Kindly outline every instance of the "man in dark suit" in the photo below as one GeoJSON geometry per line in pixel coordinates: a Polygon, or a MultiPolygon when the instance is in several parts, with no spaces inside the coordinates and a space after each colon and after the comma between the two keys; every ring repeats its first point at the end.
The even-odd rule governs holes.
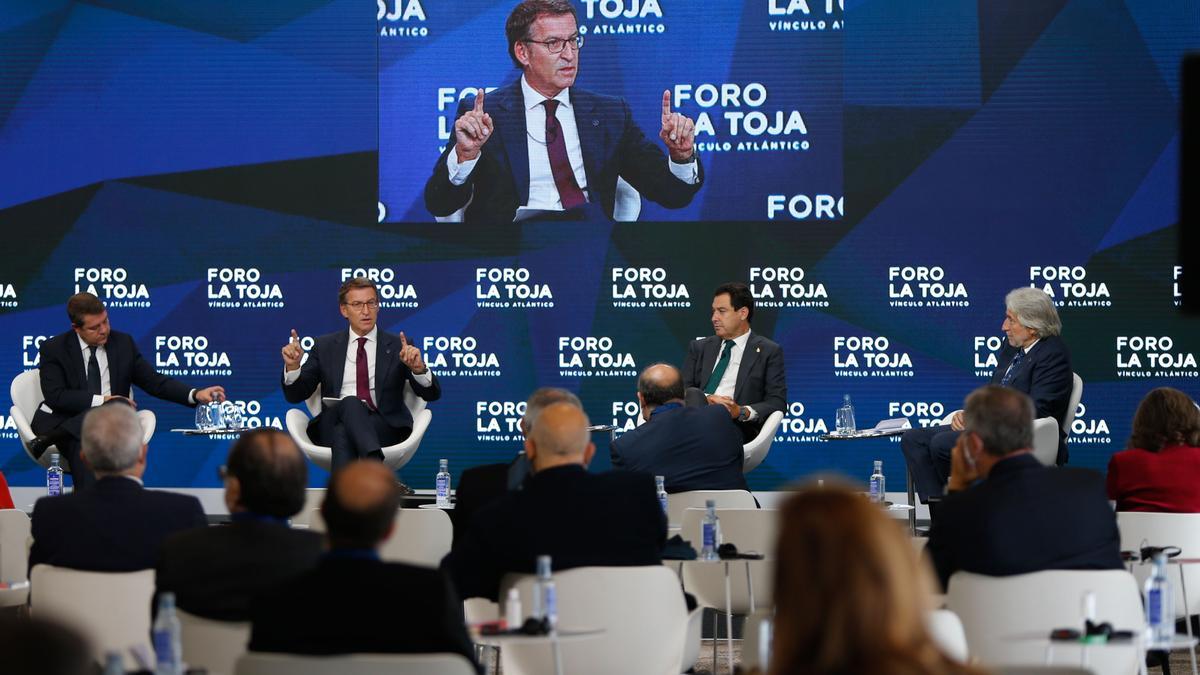
{"type": "Polygon", "coordinates": [[[231,525],[190,530],[172,535],[165,543],[157,566],[156,589],[175,593],[177,607],[196,615],[221,621],[248,621],[250,599],[315,567],[323,548],[323,538],[315,532],[291,529],[287,520],[304,506],[307,475],[305,458],[288,435],[274,428],[262,428],[244,434],[231,446],[222,474],[225,491],[225,501],[231,515],[231,525]]]}
{"type": "Polygon", "coordinates": [[[720,403],[729,409],[741,428],[744,440],[752,440],[758,433],[763,423],[772,412],[785,410],[787,403],[787,382],[782,348],[774,342],[751,331],[755,300],[749,288],[739,281],[720,285],[713,294],[711,321],[716,335],[689,343],[682,371],[688,405],[720,403]]]}
{"type": "Polygon", "coordinates": [[[95,407],[114,401],[132,404],[131,386],[136,385],[154,397],[189,406],[224,397],[224,389],[220,386],[194,389],[174,379],[159,374],[141,355],[131,335],[111,330],[105,305],[92,293],[77,293],[68,300],[67,311],[73,330],[44,341],[40,348],[39,377],[44,400],[31,419],[31,427],[38,436],[30,445],[31,452],[38,457],[51,445],[55,445],[68,464],[76,491],[86,488],[95,481],[93,474],[79,458],[81,428],[84,416],[95,407]]]}
{"type": "Polygon", "coordinates": [[[323,398],[338,398],[339,402],[326,408],[309,423],[308,434],[313,441],[331,448],[333,470],[337,469],[355,459],[365,457],[383,460],[381,448],[402,442],[412,433],[413,418],[404,400],[404,385],[410,386],[416,395],[429,402],[441,398],[440,385],[423,360],[418,348],[402,333],[398,336],[378,330],[377,322],[379,306],[377,288],[369,278],[356,277],[343,282],[338,295],[340,312],[349,324],[349,329],[318,337],[306,361],[295,329],[290,343],[281,349],[285,366],[282,383],[285,399],[292,404],[304,401],[320,386],[323,398]]]}
{"type": "MultiPolygon", "coordinates": [[[[1060,437],[1057,464],[1062,465],[1067,462],[1066,436],[1068,432],[1065,424],[1073,383],[1073,374],[1068,350],[1061,336],[1062,325],[1051,300],[1043,291],[1028,286],[1010,291],[1006,297],[1006,314],[1002,327],[1008,340],[1001,350],[990,384],[1007,386],[1027,394],[1033,399],[1037,417],[1053,417],[1058,421],[1060,437]]],[[[950,470],[950,453],[963,427],[963,415],[961,410],[953,416],[950,424],[906,431],[901,439],[901,447],[918,493],[923,501],[941,495],[950,470]]]]}
{"type": "Polygon", "coordinates": [[[944,586],[953,572],[960,570],[994,576],[1012,575],[1051,569],[1118,569],[1122,566],[1115,513],[1108,505],[1103,477],[1092,470],[1046,467],[1030,454],[1033,438],[1034,405],[1028,396],[1012,388],[989,384],[968,395],[964,412],[964,428],[954,448],[948,493],[932,528],[927,549],[944,586]]]}
{"type": "Polygon", "coordinates": [[[141,439],[141,428],[134,410],[127,405],[101,406],[87,415],[83,423],[81,461],[86,461],[99,479],[91,489],[67,495],[39,499],[35,505],[31,525],[32,545],[29,561],[30,568],[41,563],[91,571],[120,572],[154,568],[161,545],[168,536],[179,531],[206,526],[207,522],[199,501],[195,497],[143,489],[141,478],[146,468],[146,448],[141,439]]]}
{"type": "Polygon", "coordinates": [[[459,539],[443,563],[463,598],[479,596],[498,601],[500,581],[506,573],[534,573],[538,555],[551,555],[554,571],[583,566],[632,566],[660,564],[667,522],[656,496],[653,478],[647,474],[616,471],[591,475],[586,468],[596,450],[589,433],[587,416],[578,408],[562,401],[543,408],[524,447],[535,471],[522,490],[511,492],[478,512],[465,536],[459,539]]]}
{"type": "Polygon", "coordinates": [[[392,474],[382,464],[357,460],[332,475],[322,508],[331,548],[314,569],[256,598],[251,604],[252,628],[249,650],[306,654],[455,652],[473,660],[473,649],[467,635],[461,602],[447,579],[439,571],[405,564],[381,562],[376,549],[390,535],[402,497],[392,474]]]}
{"type": "Polygon", "coordinates": [[[655,364],[645,369],[637,381],[637,396],[645,423],[615,439],[610,446],[613,468],[664,476],[667,493],[695,490],[748,490],[743,471],[743,438],[728,409],[720,405],[684,406],[684,389],[680,373],[675,367],[665,364],[655,364]]]}
{"type": "Polygon", "coordinates": [[[702,185],[703,173],[694,151],[694,122],[671,109],[670,92],[663,93],[660,137],[668,149],[669,159],[634,122],[624,99],[596,94],[574,87],[583,39],[579,31],[574,6],[566,0],[526,0],[516,6],[505,23],[510,57],[523,72],[521,80],[486,95],[480,89],[473,102],[462,101],[455,124],[455,140],[438,159],[424,189],[426,209],[441,218],[466,207],[464,219],[467,223],[493,224],[513,221],[520,206],[542,212],[568,212],[558,217],[613,217],[619,176],[645,197],[670,209],[687,206],[702,185]]]}

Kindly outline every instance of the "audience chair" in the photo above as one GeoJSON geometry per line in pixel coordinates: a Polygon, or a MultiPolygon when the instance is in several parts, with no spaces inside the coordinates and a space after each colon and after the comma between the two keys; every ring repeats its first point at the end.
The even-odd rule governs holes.
{"type": "MultiPolygon", "coordinates": [[[[413,429],[411,435],[403,442],[382,448],[385,465],[394,470],[400,470],[414,455],[431,421],[432,413],[426,406],[426,401],[415,394],[410,385],[406,383],[404,393],[405,402],[413,417],[413,429]]],[[[311,418],[301,410],[294,408],[287,411],[285,421],[287,431],[306,456],[318,466],[329,471],[331,467],[332,452],[330,447],[316,445],[308,438],[307,427],[311,418]]],[[[314,392],[304,403],[312,417],[316,417],[322,410],[321,388],[319,385],[314,392]]]]}
{"type": "MultiPolygon", "coordinates": [[[[641,675],[678,675],[681,671],[689,615],[675,574],[662,565],[633,567],[582,567],[555,573],[559,630],[568,633],[572,630],[599,629],[604,632],[593,637],[576,641],[564,641],[560,644],[563,672],[573,675],[610,675],[614,673],[637,673],[641,675]]],[[[507,675],[541,675],[554,672],[552,651],[547,644],[504,644],[501,650],[501,671],[507,675]]],[[[508,588],[517,587],[524,608],[533,608],[533,595],[536,579],[533,575],[508,575],[502,585],[500,597],[507,597],[508,588]]]]}
{"type": "Polygon", "coordinates": [[[176,610],[181,626],[182,650],[183,661],[191,668],[202,668],[210,675],[233,675],[237,661],[247,650],[251,627],[249,622],[216,621],[194,615],[182,610],[176,610]]]}
{"type": "Polygon", "coordinates": [[[305,501],[301,510],[290,519],[291,527],[313,528],[317,527],[314,523],[320,519],[319,510],[325,496],[326,488],[306,488],[305,501]]]}
{"type": "MultiPolygon", "coordinates": [[[[1117,520],[1120,533],[1122,550],[1140,551],[1142,546],[1178,546],[1181,550],[1180,558],[1200,558],[1200,513],[1188,513],[1117,512],[1117,520]]],[[[1176,618],[1182,618],[1190,614],[1200,614],[1200,611],[1190,611],[1200,607],[1200,566],[1190,565],[1168,565],[1168,577],[1175,590],[1175,608],[1176,618]],[[1181,570],[1188,597],[1188,605],[1185,607],[1180,575],[1181,570]]],[[[1144,563],[1133,562],[1132,571],[1141,589],[1152,571],[1152,564],[1148,561],[1144,563]]]]}
{"type": "Polygon", "coordinates": [[[436,568],[451,548],[453,528],[449,515],[441,509],[421,509],[402,509],[397,512],[391,536],[381,545],[380,554],[382,560],[389,562],[398,562],[427,567],[436,568]]]}
{"type": "Polygon", "coordinates": [[[31,570],[31,611],[35,616],[56,620],[81,632],[91,644],[97,661],[103,663],[107,651],[116,651],[123,654],[127,671],[137,670],[130,652],[131,648],[143,649],[152,658],[153,650],[149,642],[151,626],[150,613],[155,584],[153,569],[122,573],[92,572],[40,564],[31,570]]]}
{"type": "Polygon", "coordinates": [[[439,653],[423,654],[358,654],[331,656],[314,656],[249,652],[238,659],[235,671],[236,675],[343,675],[379,675],[385,673],[389,675],[477,675],[475,666],[460,654],[439,653]]]}
{"type": "MultiPolygon", "coordinates": [[[[31,460],[45,468],[49,468],[51,453],[61,452],[56,446],[50,446],[40,458],[35,458],[27,446],[36,436],[30,425],[35,412],[44,399],[40,386],[39,369],[31,369],[17,375],[11,383],[10,392],[14,404],[9,411],[17,430],[22,446],[31,460]]],[[[138,410],[137,415],[143,430],[143,443],[148,444],[156,428],[156,418],[153,412],[148,410],[138,410]]],[[[68,463],[63,456],[60,462],[65,471],[71,470],[68,463]]]]}
{"type": "Polygon", "coordinates": [[[761,641],[765,638],[770,642],[773,636],[763,636],[763,627],[765,622],[773,618],[773,610],[765,609],[760,609],[746,616],[742,629],[742,649],[738,663],[743,672],[752,671],[756,669],[765,672],[768,665],[760,656],[761,641]]]}
{"type": "MultiPolygon", "coordinates": [[[[19,581],[27,579],[28,552],[30,539],[30,518],[20,509],[0,509],[0,581],[19,581]]],[[[14,589],[0,594],[0,607],[19,606],[26,604],[28,596],[28,588],[21,590],[14,589]]]]}
{"type": "MultiPolygon", "coordinates": [[[[1005,577],[991,577],[964,572],[955,573],[950,579],[946,605],[962,620],[970,655],[987,667],[1045,665],[1049,632],[1056,627],[1082,628],[1081,604],[1085,593],[1092,592],[1096,598],[1096,618],[1111,623],[1114,629],[1140,631],[1145,625],[1140,593],[1133,575],[1124,570],[1051,570],[1005,577]]],[[[1127,675],[1137,670],[1137,649],[1131,644],[1127,646],[1107,645],[1102,658],[1093,658],[1091,666],[1099,675],[1127,675]]],[[[1055,646],[1057,665],[1079,664],[1081,656],[1078,645],[1063,644],[1055,646]]]]}
{"type": "Polygon", "coordinates": [[[668,503],[667,512],[669,525],[673,527],[681,526],[685,510],[692,508],[705,508],[706,500],[711,499],[715,500],[717,508],[748,508],[752,509],[758,506],[750,492],[743,490],[695,490],[668,495],[668,503]]]}
{"type": "Polygon", "coordinates": [[[744,455],[743,472],[749,473],[762,463],[768,454],[774,437],[784,417],[784,413],[780,411],[775,411],[768,416],[759,432],[755,438],[743,446],[744,455]]]}
{"type": "Polygon", "coordinates": [[[964,627],[958,616],[952,611],[944,609],[930,611],[926,616],[926,626],[933,641],[946,656],[959,663],[968,663],[969,653],[964,627]]]}

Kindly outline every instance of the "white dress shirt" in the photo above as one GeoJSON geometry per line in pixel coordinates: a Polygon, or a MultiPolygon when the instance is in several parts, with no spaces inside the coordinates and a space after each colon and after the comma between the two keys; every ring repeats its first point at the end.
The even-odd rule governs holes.
{"type": "MultiPolygon", "coordinates": [[[[542,210],[563,210],[560,195],[554,182],[545,135],[546,107],[541,103],[548,98],[529,85],[523,75],[521,81],[526,119],[527,141],[530,175],[528,203],[520,206],[542,210]]],[[[587,179],[574,110],[570,100],[569,89],[565,89],[553,98],[559,102],[555,116],[559,123],[569,160],[577,183],[587,199],[587,179]]],[[[447,154],[447,165],[451,183],[458,186],[465,183],[479,158],[459,163],[456,152],[452,151],[447,154]]],[[[698,181],[698,170],[695,162],[679,163],[668,160],[671,173],[685,183],[694,184],[698,181]]]]}
{"type": "MultiPolygon", "coordinates": [[[[337,396],[338,398],[357,397],[357,368],[358,336],[352,329],[348,329],[349,339],[346,352],[341,389],[337,396]]],[[[378,327],[376,326],[364,337],[368,340],[364,344],[367,360],[367,368],[371,400],[377,407],[379,402],[376,390],[376,358],[378,342],[378,327]]],[[[414,378],[419,385],[428,386],[432,383],[432,376],[427,367],[425,373],[419,374],[414,373],[414,378]]],[[[299,377],[300,369],[284,372],[284,383],[288,385],[293,384],[299,377]]]]}
{"type": "MultiPolygon", "coordinates": [[[[729,362],[715,391],[715,395],[725,396],[733,399],[742,358],[750,335],[750,330],[738,337],[733,339],[734,345],[730,350],[729,362]]],[[[715,371],[716,365],[720,360],[720,354],[725,349],[723,340],[718,351],[718,357],[713,369],[715,371]]],[[[757,413],[753,408],[749,408],[749,420],[757,419],[757,413]]]]}

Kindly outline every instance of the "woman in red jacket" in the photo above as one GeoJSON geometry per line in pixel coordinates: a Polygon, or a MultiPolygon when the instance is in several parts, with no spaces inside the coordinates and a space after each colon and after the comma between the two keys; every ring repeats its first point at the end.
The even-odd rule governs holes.
{"type": "Polygon", "coordinates": [[[1200,510],[1200,411],[1187,395],[1176,389],[1165,387],[1152,390],[1140,403],[1133,420],[1129,449],[1113,454],[1108,465],[1107,488],[1109,498],[1115,500],[1119,511],[1137,511],[1195,513],[1200,510]]]}

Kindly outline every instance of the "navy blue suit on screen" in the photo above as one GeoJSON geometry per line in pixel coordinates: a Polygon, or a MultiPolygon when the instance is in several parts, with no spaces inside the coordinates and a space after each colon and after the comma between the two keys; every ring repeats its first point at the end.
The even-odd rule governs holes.
{"type": "Polygon", "coordinates": [[[649,421],[615,439],[610,446],[613,468],[665,476],[666,490],[670,493],[697,490],[748,490],[743,473],[743,436],[726,409],[719,405],[695,407],[668,404],[654,410],[649,421]]]}
{"type": "MultiPolygon", "coordinates": [[[[624,99],[593,93],[572,86],[569,95],[575,115],[587,181],[587,196],[590,204],[599,204],[608,218],[612,220],[618,176],[622,177],[644,197],[667,208],[681,208],[688,205],[703,183],[703,170],[697,157],[698,180],[696,184],[688,184],[673,175],[668,166],[668,157],[662,146],[648,138],[634,122],[630,109],[624,99]]],[[[483,106],[494,122],[493,134],[482,147],[480,158],[464,184],[457,186],[450,181],[446,163],[448,154],[454,150],[453,138],[439,158],[425,187],[425,205],[432,215],[446,217],[467,205],[464,222],[491,224],[512,222],[518,207],[529,203],[529,156],[524,95],[519,81],[486,94],[483,106]]],[[[460,102],[456,119],[472,108],[475,100],[471,97],[460,102]]]]}

